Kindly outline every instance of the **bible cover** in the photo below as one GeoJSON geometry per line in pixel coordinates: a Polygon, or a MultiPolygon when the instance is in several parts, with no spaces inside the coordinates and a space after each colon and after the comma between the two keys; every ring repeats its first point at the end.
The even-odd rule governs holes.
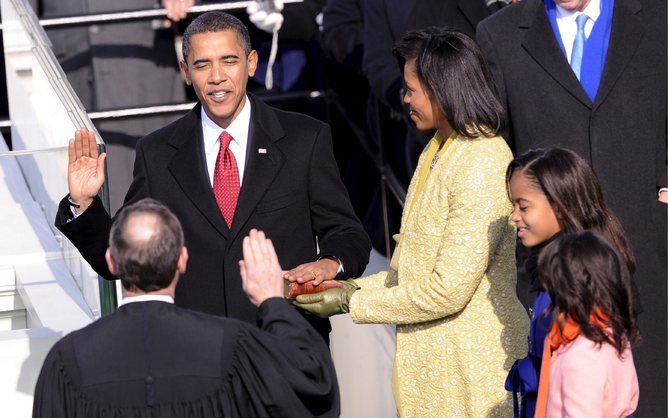
{"type": "Polygon", "coordinates": [[[344,286],[341,283],[335,280],[327,280],[316,286],[312,284],[314,282],[309,282],[300,284],[296,282],[291,282],[285,281],[284,286],[284,293],[286,298],[290,299],[294,299],[298,296],[304,294],[308,294],[320,292],[332,288],[340,288],[344,286]]]}

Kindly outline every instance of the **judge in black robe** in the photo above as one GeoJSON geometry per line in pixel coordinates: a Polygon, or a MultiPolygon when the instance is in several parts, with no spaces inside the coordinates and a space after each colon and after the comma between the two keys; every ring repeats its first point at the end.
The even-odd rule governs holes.
{"type": "Polygon", "coordinates": [[[152,417],[338,417],[338,390],[334,370],[326,344],[300,314],[281,298],[272,298],[261,304],[258,313],[259,329],[241,321],[202,314],[160,301],[134,302],[121,306],[117,312],[65,337],[55,345],[47,357],[36,387],[33,417],[123,417],[127,418],[152,417]]]}
{"type": "MultiPolygon", "coordinates": [[[[139,260],[143,254],[152,254],[156,260],[169,260],[164,254],[158,254],[172,241],[155,235],[152,243],[143,249],[133,244],[125,247],[135,265],[129,268],[109,268],[114,274],[118,273],[124,288],[124,302],[116,312],[64,337],[49,351],[35,389],[33,417],[101,418],[178,417],[338,417],[340,404],[336,376],[327,345],[308,322],[279,295],[282,288],[281,270],[276,260],[274,274],[242,274],[249,299],[258,305],[258,327],[233,319],[217,317],[173,305],[173,294],[179,274],[185,270],[185,262],[179,258],[178,272],[172,267],[169,285],[152,292],[145,283],[136,284],[131,292],[123,271],[149,271],[139,260]],[[267,289],[274,289],[274,295],[268,298],[267,289]]],[[[123,224],[128,217],[137,216],[137,210],[145,210],[146,201],[168,213],[178,226],[178,220],[162,205],[148,198],[124,209],[114,223],[123,224]]],[[[114,245],[114,228],[112,228],[108,257],[122,245],[114,245]]],[[[252,231],[253,239],[260,240],[259,233],[252,231]]],[[[152,223],[142,221],[145,229],[152,223]]],[[[161,271],[153,268],[154,276],[161,271]]]]}

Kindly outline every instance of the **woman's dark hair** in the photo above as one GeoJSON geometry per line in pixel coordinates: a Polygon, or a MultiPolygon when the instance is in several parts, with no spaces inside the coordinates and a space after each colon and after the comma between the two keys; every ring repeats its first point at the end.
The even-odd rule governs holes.
{"type": "Polygon", "coordinates": [[[598,179],[594,171],[588,163],[576,153],[570,150],[561,148],[531,150],[515,158],[509,165],[507,171],[507,184],[515,172],[522,172],[546,197],[554,211],[562,231],[567,234],[589,230],[599,233],[615,246],[616,250],[623,258],[631,274],[635,272],[635,258],[627,237],[619,221],[606,205],[598,179]]]}
{"type": "Polygon", "coordinates": [[[403,73],[405,63],[414,60],[418,79],[432,102],[437,105],[443,115],[457,133],[470,138],[484,137],[492,137],[505,128],[505,111],[498,98],[498,94],[488,66],[478,46],[471,38],[460,32],[439,27],[429,28],[408,32],[394,45],[393,52],[403,73]]]}
{"type": "Polygon", "coordinates": [[[581,334],[598,344],[607,343],[611,344],[621,356],[627,344],[634,345],[641,339],[637,324],[637,313],[633,295],[633,288],[631,274],[624,260],[611,245],[601,235],[588,231],[562,235],[546,246],[540,255],[538,265],[543,283],[551,299],[550,310],[561,332],[568,316],[579,325],[581,334]],[[605,324],[609,332],[589,320],[591,315],[595,315],[597,320],[605,324]]]}

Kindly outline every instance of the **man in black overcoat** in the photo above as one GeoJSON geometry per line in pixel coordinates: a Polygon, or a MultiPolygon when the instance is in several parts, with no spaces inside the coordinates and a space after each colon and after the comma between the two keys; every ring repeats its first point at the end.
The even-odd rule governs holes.
{"type": "MultiPolygon", "coordinates": [[[[326,280],[359,276],[367,265],[370,248],[369,239],[353,211],[333,157],[329,126],[306,116],[278,110],[268,106],[246,91],[248,77],[254,75],[258,54],[250,49],[250,40],[245,26],[229,14],[211,11],[195,19],[186,30],[183,41],[185,61],[181,64],[189,84],[193,86],[201,103],[179,120],[142,138],[137,145],[133,180],[125,200],[127,204],[149,196],[167,205],[181,221],[190,253],[190,268],[176,289],[176,303],[180,306],[208,313],[255,322],[256,309],[243,293],[237,262],[241,257],[241,241],[251,228],[263,229],[273,238],[282,265],[291,270],[285,274],[291,280],[320,282],[326,280]],[[224,163],[234,159],[233,171],[226,171],[224,163]]],[[[95,147],[84,146],[83,152],[78,153],[72,140],[68,178],[70,195],[61,202],[55,224],[74,244],[95,270],[105,278],[114,279],[103,259],[111,220],[96,194],[103,183],[104,154],[98,156],[95,147]]],[[[309,320],[326,339],[330,329],[329,322],[307,315],[309,320]]],[[[93,134],[79,131],[76,136],[86,145],[93,134]]]]}
{"type": "MultiPolygon", "coordinates": [[[[644,341],[633,354],[640,376],[641,399],[638,416],[653,417],[665,414],[666,371],[666,206],[657,201],[657,194],[666,182],[666,1],[656,0],[524,0],[505,8],[480,23],[477,29],[477,39],[489,62],[504,104],[508,111],[510,126],[508,137],[516,154],[538,147],[565,147],[574,150],[591,163],[601,182],[606,202],[620,219],[630,238],[637,260],[636,281],[643,310],[640,317],[640,326],[644,341]],[[571,67],[575,28],[568,43],[563,35],[569,29],[556,22],[559,31],[555,32],[555,22],[561,15],[568,19],[583,12],[589,7],[597,7],[595,25],[605,21],[606,7],[611,7],[611,21],[608,36],[602,38],[607,44],[597,91],[586,89],[571,67]]],[[[588,29],[585,22],[585,40],[580,77],[586,81],[586,53],[596,40],[596,26],[588,29]]]]}
{"type": "Polygon", "coordinates": [[[282,272],[271,243],[262,232],[251,230],[243,245],[244,259],[239,264],[244,290],[258,310],[258,328],[243,322],[188,310],[174,305],[175,289],[186,269],[188,253],[179,221],[165,206],[152,199],[143,199],[124,208],[113,223],[106,258],[109,269],[119,278],[123,287],[123,301],[116,312],[64,337],[50,351],[42,368],[35,391],[33,417],[66,418],[76,417],[97,418],[115,416],[133,418],[152,416],[177,418],[182,417],[339,417],[339,395],[335,372],[327,346],[309,324],[283,298],[282,272]]]}

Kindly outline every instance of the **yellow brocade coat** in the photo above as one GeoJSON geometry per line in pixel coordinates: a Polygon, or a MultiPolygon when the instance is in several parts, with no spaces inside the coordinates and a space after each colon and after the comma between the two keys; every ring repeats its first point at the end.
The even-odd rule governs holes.
{"type": "Polygon", "coordinates": [[[416,192],[423,166],[432,162],[426,155],[431,143],[422,155],[408,191],[395,251],[389,270],[355,281],[362,288],[354,293],[350,301],[350,314],[356,323],[397,323],[397,335],[394,371],[394,392],[400,416],[404,418],[449,417],[512,417],[512,401],[504,386],[508,370],[515,360],[525,355],[529,320],[516,295],[515,246],[515,229],[508,220],[512,209],[506,190],[505,171],[513,155],[501,137],[470,139],[455,137],[430,171],[418,196],[416,192]]]}

